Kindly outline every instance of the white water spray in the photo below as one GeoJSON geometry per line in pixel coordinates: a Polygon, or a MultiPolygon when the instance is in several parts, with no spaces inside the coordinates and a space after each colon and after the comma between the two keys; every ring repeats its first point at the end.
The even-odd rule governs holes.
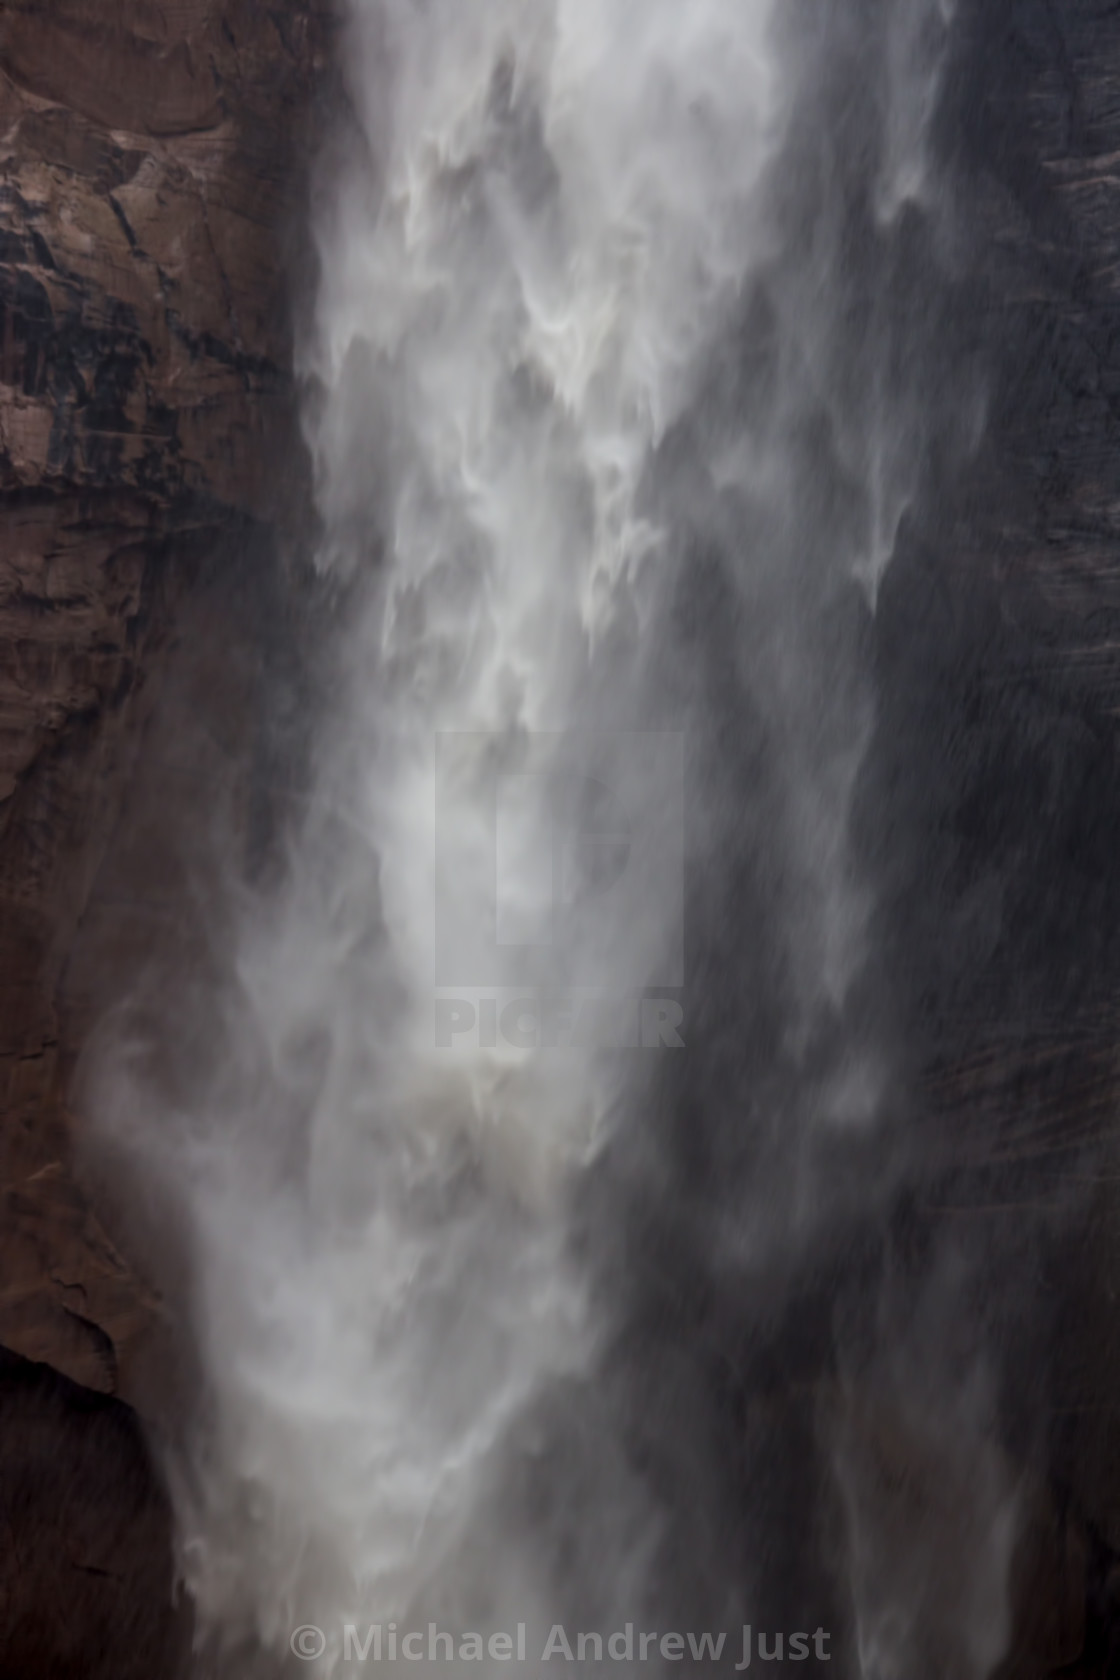
{"type": "MultiPolygon", "coordinates": [[[[624,672],[602,673],[615,619],[642,613],[657,590],[663,535],[642,509],[643,478],[735,305],[759,235],[754,200],[776,120],[766,0],[550,0],[354,0],[346,50],[360,139],[319,220],[323,280],[306,373],[313,389],[308,422],[326,537],[322,561],[349,587],[354,619],[287,887],[238,933],[237,1054],[215,1070],[204,1113],[181,1117],[163,1167],[188,1198],[194,1232],[195,1314],[210,1403],[200,1445],[178,1491],[185,1566],[204,1632],[230,1650],[256,1642],[282,1656],[297,1623],[326,1629],[325,1674],[341,1661],[343,1624],[419,1620],[482,1629],[550,1616],[548,1576],[494,1514],[510,1434],[547,1387],[588,1366],[595,1318],[568,1250],[568,1189],[607,1124],[610,1096],[588,1051],[438,1050],[432,1030],[438,893],[456,906],[447,962],[462,966],[492,910],[494,773],[522,788],[505,829],[507,898],[530,918],[547,794],[571,730],[591,731],[621,788],[634,782],[631,823],[657,824],[624,672]],[[436,741],[443,758],[438,833],[432,818],[436,741]]],[[[592,992],[664,982],[659,899],[633,920],[583,918],[558,973],[592,992]]]]}
{"type": "MultiPolygon", "coordinates": [[[[672,984],[678,910],[657,844],[637,900],[576,893],[562,948],[541,939],[540,879],[561,780],[581,803],[599,776],[624,810],[627,842],[668,827],[678,744],[641,734],[649,634],[683,564],[657,485],[667,438],[696,403],[778,236],[764,186],[789,117],[770,0],[352,0],[345,44],[355,128],[316,218],[323,277],[303,370],[324,540],[320,562],[349,602],[334,704],[321,729],[311,796],[283,888],[238,921],[228,1037],[196,1105],[154,1130],[138,1069],[131,1104],[113,1080],[113,1123],[188,1212],[195,1327],[207,1401],[176,1485],[184,1564],[205,1638],[231,1658],[259,1647],[282,1662],[298,1624],[325,1630],[319,1673],[339,1668],[346,1622],[480,1631],[559,1619],[563,1565],[520,1522],[509,1490],[534,1452],[533,1408],[593,1370],[602,1325],[570,1236],[573,1190],[610,1128],[619,1081],[589,1049],[538,1050],[476,1039],[441,1049],[433,1013],[440,983],[467,998],[514,983],[596,995],[672,984]],[[515,957],[492,970],[497,869],[515,957]]],[[[790,993],[787,1054],[796,1063],[824,1018],[836,1020],[863,955],[867,897],[853,877],[847,822],[872,715],[865,673],[827,616],[860,576],[873,594],[910,490],[887,411],[849,426],[849,392],[834,401],[836,227],[827,224],[774,306],[779,370],[771,411],[713,439],[697,525],[737,517],[759,546],[728,564],[747,629],[735,659],[775,765],[770,806],[790,993]],[[858,508],[837,535],[797,553],[806,464],[791,445],[823,412],[858,508]]],[[[940,5],[899,0],[888,30],[901,81],[922,80],[923,104],[892,85],[877,210],[887,220],[920,193],[940,5]]],[[[603,1438],[575,1523],[593,1548],[605,1616],[640,1600],[649,1514],[616,1442],[603,1438]]],[[[712,1247],[758,1257],[806,1246],[820,1217],[811,1135],[790,1178],[711,1216],[712,1247]]],[[[822,1074],[821,1116],[833,1129],[866,1130],[881,1103],[878,1068],[856,1057],[822,1074]]]]}

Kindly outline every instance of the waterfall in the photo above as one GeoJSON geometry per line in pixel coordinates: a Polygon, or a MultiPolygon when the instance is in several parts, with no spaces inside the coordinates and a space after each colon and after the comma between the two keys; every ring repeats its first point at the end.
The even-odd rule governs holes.
{"type": "MultiPolygon", "coordinates": [[[[159,1178],[189,1229],[189,1310],[204,1395],[173,1469],[185,1575],[210,1649],[346,1673],[345,1627],[493,1633],[591,1615],[606,1633],[674,1596],[678,1613],[751,1620],[749,1569],[719,1549],[737,1521],[702,1416],[658,1411],[673,1348],[624,1374],[626,1328],[645,1312],[626,1276],[636,1207],[648,1195],[664,1230],[744,1292],[771,1287],[777,1313],[791,1271],[886,1194],[899,1158],[886,1113],[892,1049],[863,1003],[873,890],[851,836],[852,803],[875,717],[866,641],[877,590],[939,417],[918,392],[875,261],[907,215],[937,219],[928,148],[950,10],[929,0],[849,6],[725,0],[350,0],[342,42],[348,109],[317,182],[318,295],[300,362],[322,537],[315,563],[344,613],[305,804],[279,884],[240,898],[226,930],[228,1028],[191,1098],[154,1129],[144,1059],[122,1044],[103,1087],[106,1124],[159,1178]],[[674,1180],[673,1114],[697,1114],[700,1175],[674,1180]],[[651,1368],[646,1459],[635,1443],[638,1370],[651,1368]],[[666,1484],[723,1515],[681,1517],[666,1484]],[[856,198],[863,274],[848,272],[856,198]]],[[[862,1563],[851,1571],[851,1613],[870,1676],[899,1607],[862,1563]]],[[[1000,1565],[956,1672],[983,1674],[1000,1644],[1000,1565]]],[[[837,1479],[860,1558],[871,1544],[849,1419],[837,1479]]],[[[983,1457],[981,1545],[1008,1508],[998,1466],[983,1457]]]]}

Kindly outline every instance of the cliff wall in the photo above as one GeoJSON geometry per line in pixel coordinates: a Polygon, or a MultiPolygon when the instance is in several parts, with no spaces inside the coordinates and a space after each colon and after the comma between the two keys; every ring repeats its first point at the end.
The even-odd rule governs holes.
{"type": "Polygon", "coordinates": [[[255,0],[109,0],[5,0],[0,7],[0,1343],[95,1388],[114,1389],[118,1356],[144,1322],[149,1306],[74,1186],[59,1069],[58,977],[117,810],[162,654],[176,633],[178,606],[206,567],[268,537],[291,513],[277,498],[297,467],[287,293],[290,248],[310,145],[311,95],[323,51],[324,15],[312,5],[266,6],[255,0]]]}

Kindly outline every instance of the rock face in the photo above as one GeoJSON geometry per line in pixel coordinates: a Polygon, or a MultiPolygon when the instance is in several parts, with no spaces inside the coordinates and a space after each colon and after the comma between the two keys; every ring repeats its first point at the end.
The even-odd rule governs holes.
{"type": "Polygon", "coordinates": [[[135,1416],[121,1403],[77,1386],[49,1370],[0,1351],[0,1525],[5,1537],[0,1554],[0,1674],[7,1680],[30,1680],[41,1675],[60,1680],[171,1680],[185,1651],[190,1627],[185,1612],[173,1603],[168,1504],[154,1474],[135,1416]]]}
{"type": "Polygon", "coordinates": [[[158,665],[178,603],[220,549],[255,541],[286,515],[275,488],[293,477],[276,466],[295,457],[285,251],[310,147],[309,103],[323,44],[324,13],[312,2],[268,9],[252,0],[123,0],[93,9],[83,0],[5,0],[0,7],[0,1342],[95,1388],[114,1389],[118,1362],[151,1308],[88,1210],[70,1177],[67,1121],[61,1088],[58,974],[110,831],[145,713],[145,680],[158,665]]]}
{"type": "Polygon", "coordinates": [[[1120,1645],[1120,1363],[1116,1000],[1120,992],[1120,731],[1117,726],[1120,632],[1120,341],[1117,337],[1120,109],[1116,96],[1120,17],[1088,0],[963,1],[954,15],[955,58],[940,135],[953,166],[967,277],[958,316],[960,366],[983,364],[984,442],[966,472],[945,473],[885,581],[878,618],[882,730],[876,772],[911,848],[904,858],[892,832],[896,882],[885,906],[908,1041],[924,1068],[931,1147],[946,1164],[911,1221],[915,1230],[967,1256],[985,1285],[977,1332],[1002,1361],[1001,1425],[1023,1476],[1047,1488],[1037,1521],[1025,1505],[1017,1637],[1002,1676],[1113,1674],[1120,1645]]]}
{"type": "Polygon", "coordinates": [[[138,0],[0,0],[0,1533],[0,1677],[82,1679],[177,1673],[186,1630],[172,1606],[168,1507],[130,1411],[108,1396],[156,1305],[116,1252],[75,1181],[67,1106],[68,1042],[59,1002],[62,972],[113,826],[164,663],[198,582],[233,557],[275,550],[276,485],[296,481],[277,462],[296,462],[284,239],[296,218],[325,16],[311,0],[269,10],[251,0],[182,0],[172,8],[138,0]]]}

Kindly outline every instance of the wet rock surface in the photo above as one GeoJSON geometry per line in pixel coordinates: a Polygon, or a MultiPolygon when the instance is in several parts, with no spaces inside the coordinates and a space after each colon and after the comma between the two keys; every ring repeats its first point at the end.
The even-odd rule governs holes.
{"type": "Polygon", "coordinates": [[[927,495],[905,524],[880,604],[877,644],[882,715],[870,775],[895,822],[891,856],[876,842],[885,869],[881,924],[913,1063],[929,1173],[925,1188],[895,1217],[894,1254],[917,1275],[933,1251],[963,1255],[978,1280],[970,1335],[998,1356],[1000,1432],[1022,1481],[1022,1527],[1014,1576],[1016,1633],[1003,1675],[1116,1673],[1120,1494],[1120,1253],[1116,1238],[1116,999],[1120,989],[1120,710],[1120,267],[1119,16],[1102,4],[974,0],[960,7],[939,138],[954,182],[961,297],[947,369],[981,376],[958,381],[963,418],[971,389],[982,391],[982,440],[964,471],[933,461],[927,495]]]}
{"type": "Polygon", "coordinates": [[[299,487],[288,306],[291,236],[300,219],[326,7],[198,0],[163,7],[146,0],[4,0],[0,7],[0,1677],[4,1680],[172,1680],[184,1652],[185,1627],[173,1605],[170,1512],[134,1413],[110,1395],[128,1387],[127,1362],[158,1316],[158,1299],[119,1253],[78,1182],[67,1087],[85,1016],[68,1021],[61,997],[63,971],[129,782],[163,669],[198,583],[252,552],[273,555],[299,487]]]}
{"type": "Polygon", "coordinates": [[[191,0],[170,8],[137,0],[93,10],[75,0],[5,0],[0,14],[0,1341],[96,1388],[116,1388],[118,1358],[145,1325],[152,1307],[73,1186],[61,1082],[66,1048],[57,1003],[58,976],[130,772],[150,690],[183,601],[206,566],[225,563],[291,513],[281,500],[295,452],[286,257],[308,160],[311,90],[322,50],[323,11],[312,4],[270,9],[238,0],[191,0]]]}

